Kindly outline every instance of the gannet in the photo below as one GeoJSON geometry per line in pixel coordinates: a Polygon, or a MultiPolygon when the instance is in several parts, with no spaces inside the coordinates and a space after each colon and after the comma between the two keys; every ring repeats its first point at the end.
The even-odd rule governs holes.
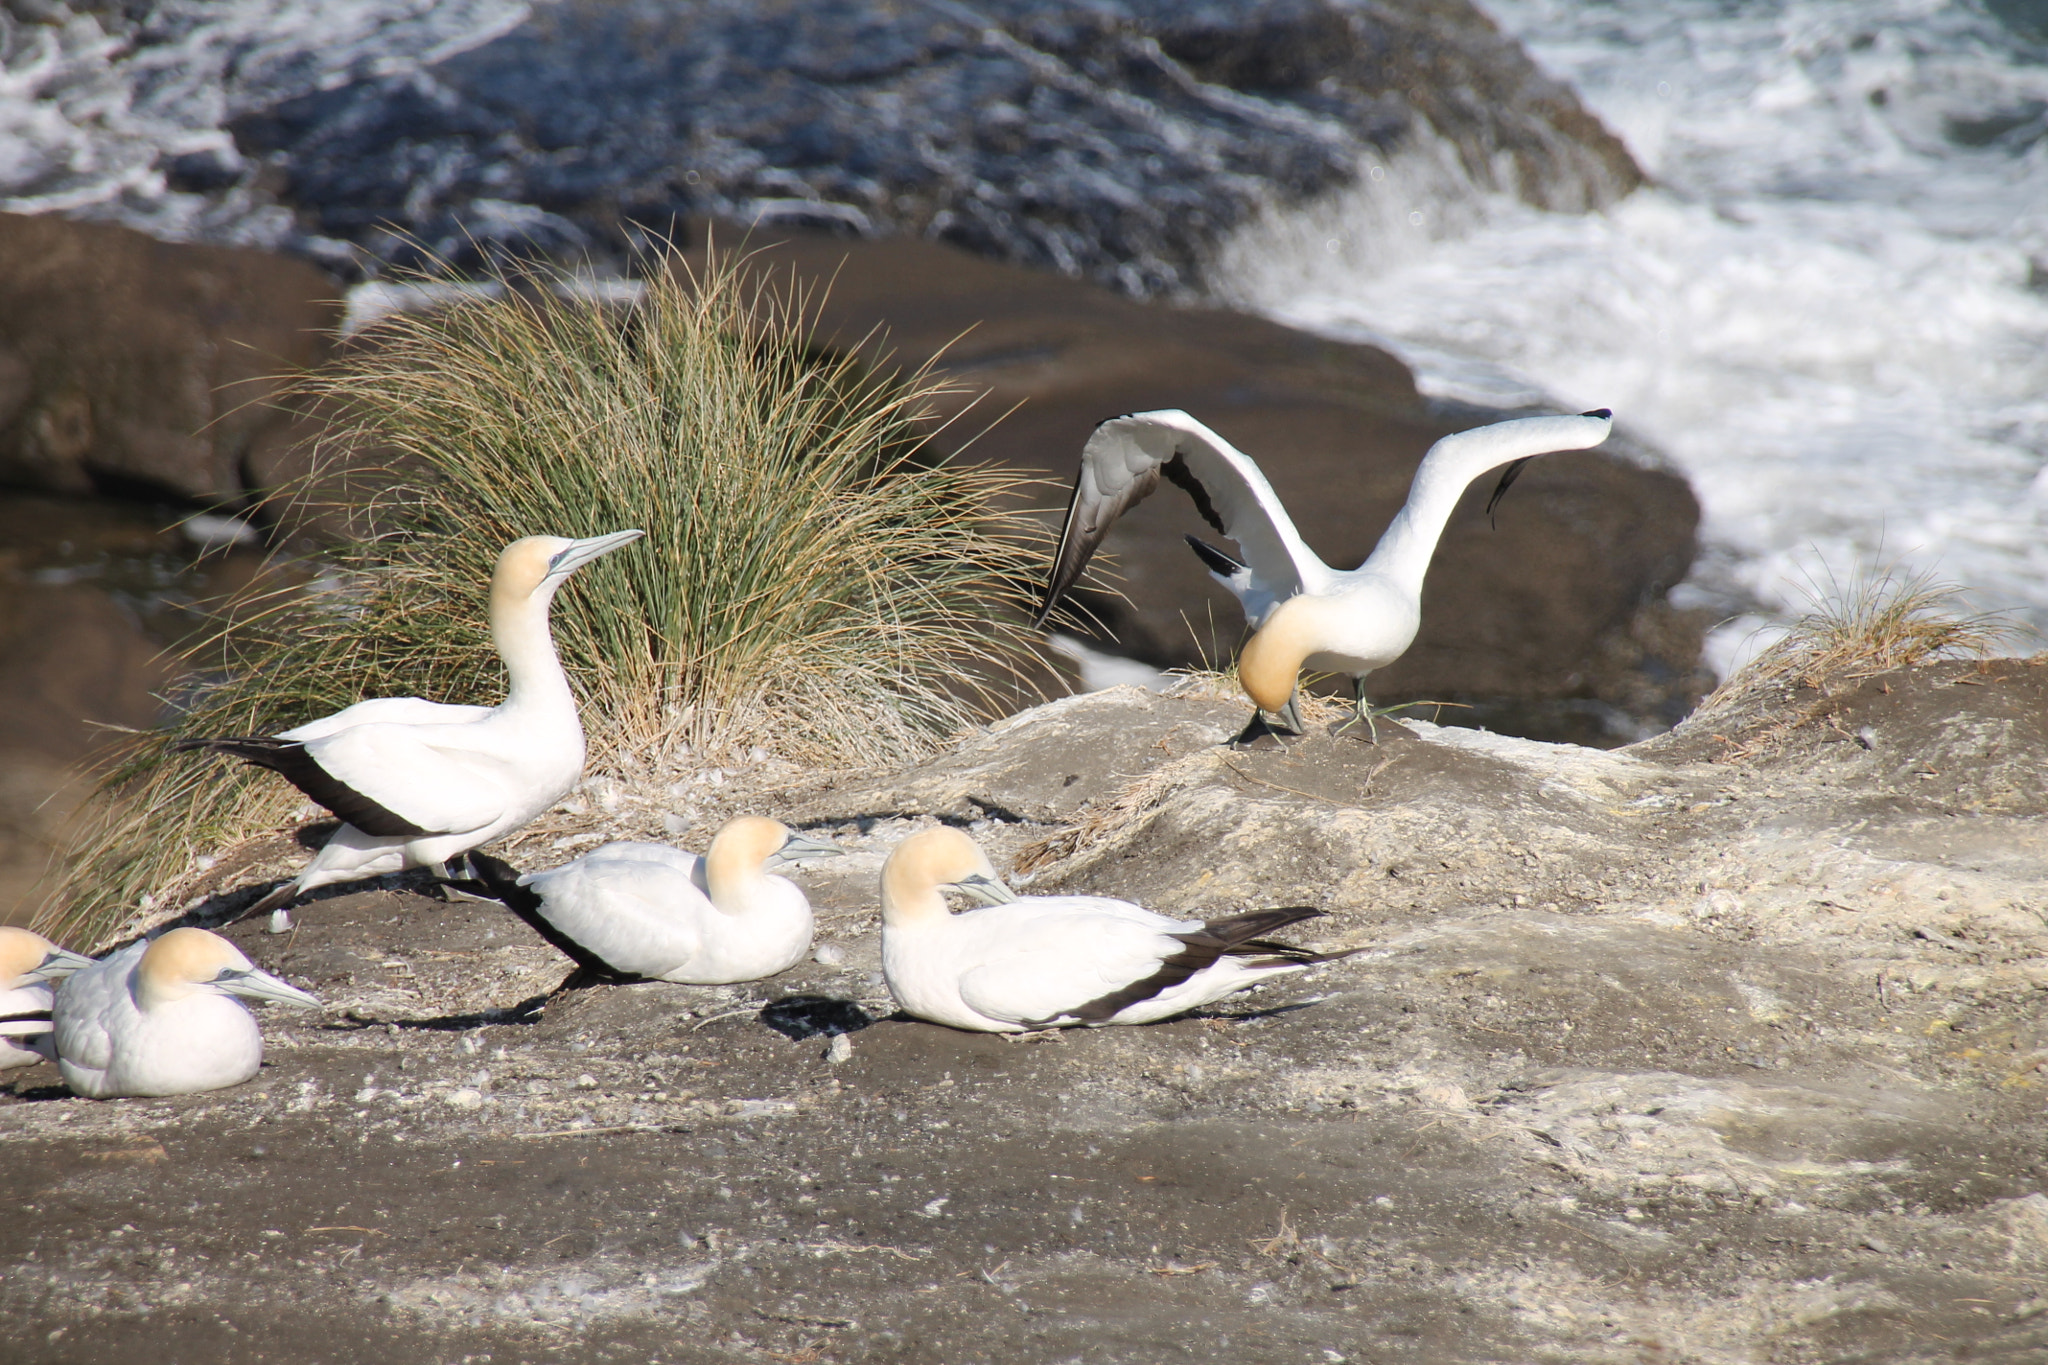
{"type": "Polygon", "coordinates": [[[1267,480],[1253,461],[1183,410],[1161,410],[1113,418],[1100,424],[1087,441],[1037,621],[1042,626],[1119,516],[1151,493],[1163,476],[1187,492],[1205,521],[1241,546],[1242,561],[1192,535],[1185,538],[1216,579],[1238,597],[1253,633],[1239,654],[1239,679],[1260,713],[1277,713],[1299,734],[1295,689],[1302,668],[1353,676],[1356,717],[1376,741],[1373,710],[1364,696],[1366,675],[1399,659],[1418,633],[1423,579],[1447,520],[1466,487],[1480,475],[1506,464],[1488,507],[1489,514],[1529,460],[1541,454],[1597,446],[1609,435],[1612,413],[1603,409],[1579,415],[1516,419],[1446,436],[1430,447],[1415,475],[1409,496],[1366,561],[1353,571],[1331,569],[1306,546],[1267,480]]]}
{"type": "Polygon", "coordinates": [[[1123,900],[1094,896],[1017,897],[1003,884],[981,849],[959,829],[939,827],[910,836],[891,853],[882,872],[882,954],[884,977],[897,1002],[911,1015],[962,1029],[1009,1033],[1078,1025],[1141,1024],[1171,1017],[1285,973],[1347,955],[1313,953],[1264,940],[1259,936],[1322,914],[1302,907],[1251,912],[1210,921],[1174,919],[1123,900]],[[962,890],[988,907],[953,915],[941,895],[944,889],[962,890]]]}
{"type": "Polygon", "coordinates": [[[132,944],[64,980],[57,989],[53,1013],[54,1044],[65,1081],[76,1094],[91,1098],[185,1094],[237,1084],[257,1074],[262,1059],[262,1038],[254,1017],[231,996],[318,1008],[317,998],[254,966],[232,943],[216,934],[189,926],[132,944]]]}
{"type": "Polygon", "coordinates": [[[53,993],[51,983],[94,964],[93,960],[57,947],[46,938],[22,928],[0,926],[0,1071],[53,1059],[50,1038],[53,993]]]}
{"type": "Polygon", "coordinates": [[[474,855],[471,861],[492,893],[595,977],[614,979],[651,978],[689,984],[727,984],[772,976],[796,964],[812,945],[813,915],[803,890],[768,869],[805,858],[841,854],[840,848],[795,833],[772,819],[746,815],[725,823],[703,857],[659,843],[613,842],[556,869],[518,876],[499,860],[474,855]]]}
{"type": "Polygon", "coordinates": [[[491,582],[488,623],[510,683],[505,700],[495,707],[441,704],[412,697],[371,699],[274,736],[185,740],[178,750],[214,750],[274,770],[345,822],[298,877],[258,901],[247,913],[278,911],[314,887],[424,866],[448,880],[447,860],[522,827],[565,795],[581,775],[586,749],[574,695],[556,654],[547,620],[553,594],[576,569],[643,536],[638,529],[578,540],[538,535],[514,541],[501,552],[491,582]]]}

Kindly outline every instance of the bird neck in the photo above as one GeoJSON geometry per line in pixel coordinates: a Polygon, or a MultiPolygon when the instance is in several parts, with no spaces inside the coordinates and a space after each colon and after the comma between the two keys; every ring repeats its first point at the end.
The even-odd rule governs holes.
{"type": "Polygon", "coordinates": [[[902,928],[948,919],[951,913],[938,886],[900,866],[887,866],[882,879],[882,917],[884,926],[902,928]]]}
{"type": "Polygon", "coordinates": [[[161,973],[148,972],[138,969],[131,981],[132,994],[138,1008],[146,1012],[189,998],[199,993],[199,987],[188,981],[174,978],[161,973]]]}
{"type": "Polygon", "coordinates": [[[1518,455],[1482,448],[1474,449],[1433,450],[1418,468],[1407,500],[1388,527],[1361,570],[1369,570],[1411,596],[1419,598],[1426,574],[1446,525],[1466,488],[1482,473],[1509,462],[1518,455]]]}
{"type": "Polygon", "coordinates": [[[715,849],[706,857],[704,869],[709,898],[713,907],[722,913],[735,916],[742,915],[759,903],[762,896],[768,889],[769,876],[761,866],[748,860],[718,857],[720,850],[715,849]]]}
{"type": "Polygon", "coordinates": [[[549,625],[549,604],[553,593],[542,590],[516,596],[494,590],[490,605],[490,620],[493,642],[507,670],[508,692],[502,709],[520,709],[566,707],[573,713],[574,697],[557,655],[549,625]]]}

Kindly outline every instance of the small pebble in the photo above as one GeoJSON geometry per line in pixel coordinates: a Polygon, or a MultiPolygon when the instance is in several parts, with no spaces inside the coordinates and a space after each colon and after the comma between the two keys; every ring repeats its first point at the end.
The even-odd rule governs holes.
{"type": "Polygon", "coordinates": [[[591,1075],[587,1073],[578,1075],[575,1082],[576,1089],[591,1090],[597,1088],[597,1080],[591,1075]]]}
{"type": "Polygon", "coordinates": [[[482,1093],[475,1088],[465,1087],[449,1092],[445,1097],[446,1102],[453,1107],[470,1110],[480,1108],[484,1101],[482,1093]]]}
{"type": "Polygon", "coordinates": [[[830,1064],[836,1065],[844,1062],[852,1057],[853,1049],[849,1035],[842,1033],[833,1035],[824,1055],[826,1061],[830,1064]]]}

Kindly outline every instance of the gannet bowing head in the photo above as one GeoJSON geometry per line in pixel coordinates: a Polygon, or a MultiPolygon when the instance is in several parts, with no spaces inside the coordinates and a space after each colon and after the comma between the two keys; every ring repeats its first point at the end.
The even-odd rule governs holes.
{"type": "Polygon", "coordinates": [[[1015,894],[1005,885],[984,852],[964,831],[943,826],[913,834],[896,847],[885,864],[882,877],[882,910],[885,924],[909,924],[950,913],[939,893],[945,889],[956,889],[992,906],[1017,900],[1015,894]]]}
{"type": "Polygon", "coordinates": [[[1328,649],[1347,623],[1342,606],[1331,598],[1303,595],[1281,601],[1242,648],[1238,664],[1239,681],[1247,696],[1263,711],[1279,714],[1293,695],[1301,668],[1309,656],[1328,649]]]}
{"type": "Polygon", "coordinates": [[[58,947],[47,939],[26,929],[9,926],[0,928],[0,992],[56,980],[94,964],[91,959],[58,947]]]}
{"type": "Polygon", "coordinates": [[[136,968],[136,1003],[144,1009],[206,992],[319,1009],[321,1003],[317,998],[254,966],[229,940],[205,930],[187,927],[172,930],[152,942],[136,968]]]}

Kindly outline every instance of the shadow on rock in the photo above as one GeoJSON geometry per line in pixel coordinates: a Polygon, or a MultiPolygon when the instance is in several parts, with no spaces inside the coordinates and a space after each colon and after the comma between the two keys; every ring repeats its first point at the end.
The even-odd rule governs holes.
{"type": "Polygon", "coordinates": [[[760,1011],[759,1019],[769,1028],[793,1040],[849,1034],[866,1028],[878,1021],[854,1001],[831,997],[805,994],[785,997],[769,1003],[760,1011]]]}

